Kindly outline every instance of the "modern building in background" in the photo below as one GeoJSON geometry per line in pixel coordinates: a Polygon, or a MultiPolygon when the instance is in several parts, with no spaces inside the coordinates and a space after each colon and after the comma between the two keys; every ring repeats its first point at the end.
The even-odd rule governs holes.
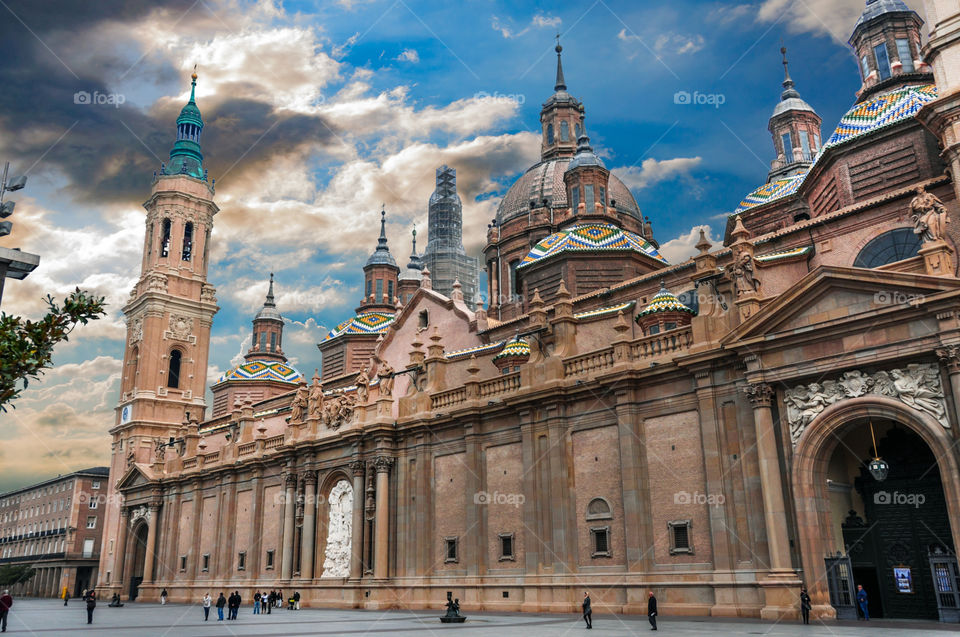
{"type": "Polygon", "coordinates": [[[429,272],[433,289],[447,297],[452,297],[454,283],[459,280],[466,305],[472,309],[476,309],[479,274],[479,261],[465,252],[463,241],[462,203],[456,189],[456,169],[443,165],[436,170],[436,187],[429,200],[428,209],[428,242],[422,257],[422,262],[429,272]]]}
{"type": "Polygon", "coordinates": [[[109,467],[92,467],[0,495],[0,565],[27,565],[36,569],[35,575],[27,582],[10,586],[11,593],[16,596],[59,597],[66,586],[70,597],[77,597],[96,583],[100,552],[109,467]]]}

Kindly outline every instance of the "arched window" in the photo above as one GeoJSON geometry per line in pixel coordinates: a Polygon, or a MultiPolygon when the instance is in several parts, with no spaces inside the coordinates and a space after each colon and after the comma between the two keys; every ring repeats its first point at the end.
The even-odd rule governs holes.
{"type": "Polygon", "coordinates": [[[588,520],[607,519],[612,518],[612,511],[610,505],[604,498],[599,497],[593,499],[588,503],[586,513],[586,519],[588,520]]]}
{"type": "Polygon", "coordinates": [[[854,267],[867,268],[875,268],[916,256],[921,246],[921,241],[911,228],[899,228],[882,234],[873,239],[860,251],[854,262],[854,267]]]}
{"type": "Polygon", "coordinates": [[[548,124],[547,129],[547,143],[552,145],[554,142],[554,129],[552,124],[548,124]]]}
{"type": "Polygon", "coordinates": [[[164,219],[162,223],[161,257],[165,257],[168,256],[170,244],[171,226],[171,219],[164,219]]]}
{"type": "Polygon", "coordinates": [[[567,121],[562,121],[560,127],[560,135],[561,141],[569,141],[569,125],[567,121]]]}
{"type": "Polygon", "coordinates": [[[174,389],[179,388],[179,383],[181,370],[182,352],[177,349],[171,350],[169,361],[169,366],[167,382],[167,386],[174,389]]]}
{"type": "Polygon", "coordinates": [[[187,222],[184,229],[184,233],[182,253],[182,261],[190,261],[192,257],[193,239],[193,222],[187,222]]]}
{"type": "Polygon", "coordinates": [[[579,123],[575,123],[575,131],[576,137],[578,140],[581,135],[581,131],[582,131],[581,127],[579,123]]]}

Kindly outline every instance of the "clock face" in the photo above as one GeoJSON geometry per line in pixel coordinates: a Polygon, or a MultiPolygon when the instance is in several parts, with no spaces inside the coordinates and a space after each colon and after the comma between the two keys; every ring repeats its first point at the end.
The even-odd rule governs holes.
{"type": "Polygon", "coordinates": [[[131,415],[131,405],[127,405],[122,408],[121,415],[121,424],[129,422],[131,415]]]}

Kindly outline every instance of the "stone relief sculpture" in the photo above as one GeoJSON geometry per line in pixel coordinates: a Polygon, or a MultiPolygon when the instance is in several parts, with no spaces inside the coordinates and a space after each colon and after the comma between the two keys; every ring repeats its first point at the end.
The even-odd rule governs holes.
{"type": "Polygon", "coordinates": [[[323,409],[320,417],[323,424],[329,428],[336,429],[348,421],[352,417],[357,398],[352,394],[343,394],[324,401],[323,409]]]}
{"type": "Polygon", "coordinates": [[[737,296],[757,292],[759,287],[760,283],[755,277],[754,272],[753,257],[748,251],[741,251],[736,258],[734,262],[730,267],[728,273],[729,278],[733,281],[737,296]]]}
{"type": "Polygon", "coordinates": [[[354,502],[354,496],[351,484],[346,480],[339,480],[331,490],[328,497],[329,517],[327,538],[322,578],[340,578],[349,576],[352,544],[352,514],[354,502]]]}
{"type": "Polygon", "coordinates": [[[912,200],[910,206],[914,223],[914,233],[920,235],[923,243],[928,243],[942,240],[946,232],[946,225],[949,221],[946,209],[941,200],[931,193],[926,192],[923,186],[917,186],[916,195],[912,200]]]}
{"type": "Polygon", "coordinates": [[[394,369],[385,361],[381,361],[377,374],[380,380],[379,385],[380,396],[391,397],[394,384],[394,369]]]}
{"type": "Polygon", "coordinates": [[[298,423],[303,421],[304,411],[307,406],[307,391],[305,386],[301,385],[297,390],[291,406],[291,410],[290,423],[298,423]]]}
{"type": "Polygon", "coordinates": [[[310,386],[308,401],[308,410],[309,418],[313,419],[322,417],[321,416],[324,404],[324,395],[322,386],[315,377],[313,384],[310,386]]]}
{"type": "Polygon", "coordinates": [[[943,391],[937,366],[930,364],[912,364],[903,369],[895,369],[888,371],[879,371],[871,375],[858,371],[845,372],[840,379],[800,385],[786,391],[784,397],[792,442],[794,446],[809,423],[827,407],[842,400],[870,394],[890,397],[933,417],[945,428],[949,428],[943,391]]]}
{"type": "Polygon", "coordinates": [[[365,368],[360,370],[356,378],[355,383],[357,387],[357,403],[366,405],[369,393],[369,377],[365,368]]]}

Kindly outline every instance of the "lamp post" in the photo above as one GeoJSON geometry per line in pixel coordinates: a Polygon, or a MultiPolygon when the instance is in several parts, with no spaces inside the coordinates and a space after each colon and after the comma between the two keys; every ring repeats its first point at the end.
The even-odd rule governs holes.
{"type": "Polygon", "coordinates": [[[874,431],[871,420],[869,423],[874,452],[874,457],[868,465],[868,470],[875,479],[879,482],[883,482],[889,474],[889,467],[888,463],[880,458],[877,450],[877,446],[874,431]]]}
{"type": "MultiPolygon", "coordinates": [[[[0,247],[0,301],[2,301],[4,283],[6,278],[23,279],[38,266],[40,257],[37,255],[23,252],[18,249],[0,247]]],[[[4,202],[3,198],[6,193],[22,189],[26,183],[26,176],[9,177],[9,162],[6,161],[0,181],[0,218],[7,218],[14,212],[15,202],[11,201],[4,202]]],[[[12,229],[12,222],[3,220],[0,224],[0,237],[9,235],[12,229]]]]}

